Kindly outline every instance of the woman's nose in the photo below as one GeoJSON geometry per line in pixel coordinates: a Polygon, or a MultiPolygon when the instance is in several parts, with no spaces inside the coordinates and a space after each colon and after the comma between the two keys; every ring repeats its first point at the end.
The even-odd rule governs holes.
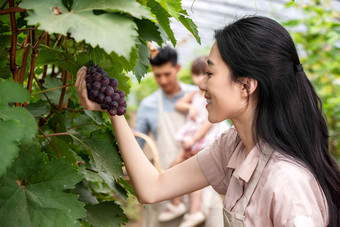
{"type": "Polygon", "coordinates": [[[206,91],[207,77],[208,76],[204,76],[199,82],[198,85],[200,90],[205,91],[206,91]]]}

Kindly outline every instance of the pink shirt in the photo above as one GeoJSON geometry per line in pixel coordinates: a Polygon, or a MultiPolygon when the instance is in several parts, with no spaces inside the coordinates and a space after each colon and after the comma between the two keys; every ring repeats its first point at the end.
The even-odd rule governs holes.
{"type": "MultiPolygon", "coordinates": [[[[305,168],[298,164],[294,160],[286,158],[275,150],[264,170],[247,207],[245,211],[245,226],[295,226],[312,227],[327,226],[328,222],[328,209],[326,200],[322,190],[312,174],[305,168]]],[[[260,150],[255,146],[247,156],[243,143],[238,138],[235,128],[232,128],[221,135],[221,137],[211,145],[199,152],[197,156],[199,164],[207,180],[218,193],[225,194],[224,208],[233,212],[237,211],[241,203],[239,202],[256,167],[259,160],[260,150]]]]}

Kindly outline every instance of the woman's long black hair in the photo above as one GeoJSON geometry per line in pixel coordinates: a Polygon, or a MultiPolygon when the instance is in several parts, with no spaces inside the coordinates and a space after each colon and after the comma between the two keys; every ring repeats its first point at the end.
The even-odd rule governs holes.
{"type": "Polygon", "coordinates": [[[253,120],[254,138],[256,142],[262,140],[281,153],[294,159],[308,168],[315,177],[324,192],[329,208],[329,226],[340,227],[340,172],[337,164],[328,151],[328,129],[322,113],[322,104],[313,87],[306,75],[300,62],[293,40],[285,28],[275,21],[265,17],[254,16],[240,19],[215,33],[215,37],[221,56],[232,72],[232,80],[237,81],[239,77],[250,77],[258,80],[258,101],[253,120]]]}

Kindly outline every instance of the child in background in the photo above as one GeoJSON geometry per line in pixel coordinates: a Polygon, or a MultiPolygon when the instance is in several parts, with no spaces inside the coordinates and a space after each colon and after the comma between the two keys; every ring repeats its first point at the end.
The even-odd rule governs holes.
{"type": "MultiPolygon", "coordinates": [[[[180,99],[175,106],[176,110],[183,113],[187,113],[186,121],[182,128],[178,132],[176,139],[182,142],[182,148],[171,165],[171,167],[176,165],[195,155],[201,150],[216,140],[221,133],[228,128],[226,123],[222,122],[217,124],[211,124],[208,120],[208,113],[205,107],[206,103],[203,90],[196,90],[180,99]]],[[[189,193],[190,203],[190,213],[185,215],[180,227],[188,227],[195,226],[205,221],[205,216],[202,211],[202,190],[189,193]]],[[[159,217],[159,221],[166,222],[178,217],[186,213],[186,207],[182,201],[181,197],[177,197],[172,200],[171,203],[167,204],[167,210],[161,213],[159,217]]],[[[192,64],[191,70],[193,83],[197,86],[201,79],[205,76],[208,57],[198,57],[192,64]]]]}

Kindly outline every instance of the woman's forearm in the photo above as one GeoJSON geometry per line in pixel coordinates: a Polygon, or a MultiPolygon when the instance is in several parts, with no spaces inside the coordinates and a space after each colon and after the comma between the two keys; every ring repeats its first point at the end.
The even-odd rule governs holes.
{"type": "Polygon", "coordinates": [[[146,157],[137,142],[129,126],[126,121],[124,116],[110,116],[121,155],[132,183],[137,195],[138,199],[141,203],[153,203],[177,197],[200,189],[208,185],[208,183],[200,168],[196,156],[190,159],[161,173],[159,173],[146,157]],[[187,184],[190,180],[191,184],[187,184]]]}

